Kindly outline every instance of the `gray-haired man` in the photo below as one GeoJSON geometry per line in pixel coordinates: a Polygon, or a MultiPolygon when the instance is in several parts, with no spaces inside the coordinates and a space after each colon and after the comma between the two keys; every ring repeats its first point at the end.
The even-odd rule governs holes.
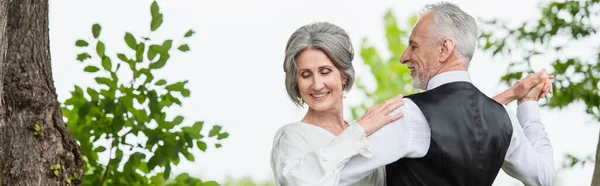
{"type": "MultiPolygon", "coordinates": [[[[369,158],[359,155],[353,157],[341,171],[339,185],[350,185],[363,178],[379,167],[386,166],[385,179],[388,185],[477,185],[492,185],[500,169],[527,185],[553,185],[554,173],[552,147],[540,120],[537,101],[540,94],[545,94],[548,84],[542,83],[534,88],[526,95],[513,95],[503,98],[495,99],[509,102],[518,98],[517,116],[509,113],[504,106],[486,96],[473,86],[467,69],[475,49],[477,34],[477,28],[475,20],[455,5],[448,3],[440,3],[433,5],[427,5],[425,13],[415,26],[410,37],[409,46],[400,59],[411,71],[414,87],[427,91],[405,97],[405,105],[396,111],[403,112],[404,117],[383,127],[368,138],[373,157],[369,158]]],[[[539,76],[529,76],[535,78],[539,76]]]]}

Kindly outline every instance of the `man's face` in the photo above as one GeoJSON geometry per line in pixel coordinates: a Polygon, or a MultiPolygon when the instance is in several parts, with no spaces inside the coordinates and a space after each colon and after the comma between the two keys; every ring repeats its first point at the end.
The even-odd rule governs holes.
{"type": "Polygon", "coordinates": [[[432,28],[433,24],[433,14],[427,14],[421,18],[415,26],[409,38],[409,46],[404,52],[400,59],[400,62],[407,65],[411,73],[413,87],[424,90],[426,90],[428,82],[435,74],[435,71],[440,68],[441,63],[438,63],[439,59],[438,53],[439,49],[437,42],[433,36],[432,28]]]}

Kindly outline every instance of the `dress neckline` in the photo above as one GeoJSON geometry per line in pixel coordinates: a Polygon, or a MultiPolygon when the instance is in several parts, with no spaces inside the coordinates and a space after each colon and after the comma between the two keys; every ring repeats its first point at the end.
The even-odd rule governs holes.
{"type": "MultiPolygon", "coordinates": [[[[322,131],[326,132],[331,135],[335,137],[336,136],[338,136],[334,134],[328,130],[326,130],[326,129],[314,124],[308,123],[301,121],[299,121],[299,123],[311,126],[315,128],[317,128],[321,130],[322,131]]],[[[346,120],[345,120],[344,120],[348,127],[350,127],[349,121],[348,123],[346,120]]]]}

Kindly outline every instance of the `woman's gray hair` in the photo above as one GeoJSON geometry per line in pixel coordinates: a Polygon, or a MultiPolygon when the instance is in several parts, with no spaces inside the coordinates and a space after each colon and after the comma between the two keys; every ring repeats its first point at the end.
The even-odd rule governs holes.
{"type": "Polygon", "coordinates": [[[435,39],[439,40],[445,37],[450,37],[454,39],[456,51],[465,59],[466,66],[469,66],[470,61],[474,53],[476,45],[478,28],[477,29],[477,24],[474,18],[463,11],[457,6],[454,4],[446,2],[440,2],[442,3],[432,4],[426,6],[422,15],[433,13],[434,19],[434,27],[435,39]]]}
{"type": "Polygon", "coordinates": [[[285,74],[285,84],[288,95],[295,104],[301,107],[303,103],[298,86],[297,77],[298,72],[296,58],[302,52],[307,49],[317,49],[323,51],[328,57],[346,80],[346,83],[343,89],[345,91],[349,91],[353,85],[355,73],[352,63],[354,55],[354,51],[349,37],[345,30],[333,24],[325,22],[318,22],[303,26],[296,30],[290,37],[286,45],[285,56],[283,67],[285,74]]]}

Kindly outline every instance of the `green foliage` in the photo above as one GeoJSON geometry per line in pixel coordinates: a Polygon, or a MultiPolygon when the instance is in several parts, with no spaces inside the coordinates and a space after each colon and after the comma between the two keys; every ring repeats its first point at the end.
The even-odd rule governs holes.
{"type": "Polygon", "coordinates": [[[40,125],[36,123],[34,126],[34,133],[32,133],[36,136],[39,135],[40,129],[40,125]]]}
{"type": "MultiPolygon", "coordinates": [[[[217,182],[204,182],[195,178],[191,178],[186,174],[182,174],[171,180],[171,168],[179,164],[182,157],[189,161],[195,161],[192,151],[196,149],[207,151],[207,142],[214,143],[215,148],[221,147],[220,141],[227,138],[229,134],[222,131],[222,126],[214,125],[208,134],[202,131],[204,122],[198,121],[191,126],[181,127],[186,121],[183,116],[168,117],[166,113],[172,106],[182,106],[182,99],[190,96],[190,91],[187,87],[187,81],[174,82],[163,79],[155,80],[154,74],[166,65],[171,54],[172,39],[157,42],[149,37],[140,37],[126,31],[124,41],[130,50],[117,53],[115,58],[106,53],[106,45],[100,40],[101,26],[95,23],[92,27],[93,40],[80,39],[74,43],[85,51],[77,56],[77,60],[85,62],[87,66],[83,70],[94,76],[99,88],[75,86],[70,97],[60,106],[69,130],[79,142],[85,165],[82,185],[217,185],[217,182]],[[99,156],[103,153],[109,155],[108,164],[99,163],[99,156]],[[128,78],[116,74],[132,74],[130,80],[123,80],[128,78]],[[125,69],[126,73],[120,73],[125,69]],[[93,59],[90,53],[94,54],[93,59]],[[130,68],[120,68],[125,66],[130,68]]],[[[151,4],[151,31],[157,30],[164,21],[157,2],[151,4]]],[[[189,51],[189,46],[185,43],[180,51],[185,52],[189,51]]],[[[79,179],[75,176],[69,176],[66,183],[79,179]]],[[[194,32],[190,29],[182,40],[190,37],[194,32]]],[[[57,175],[59,169],[52,169],[57,175]]]]}
{"type": "Polygon", "coordinates": [[[223,185],[224,186],[275,186],[274,182],[272,180],[261,182],[256,181],[252,179],[249,177],[239,179],[227,178],[223,185]]]}
{"type": "Polygon", "coordinates": [[[50,168],[55,176],[59,176],[60,166],[60,164],[54,164],[56,165],[52,165],[50,168]]]}
{"type": "MultiPolygon", "coordinates": [[[[410,33],[399,28],[395,17],[391,11],[387,11],[384,17],[388,49],[391,55],[390,57],[384,60],[376,48],[372,46],[366,38],[362,40],[360,55],[364,62],[364,64],[368,66],[376,82],[377,87],[374,91],[370,91],[364,85],[360,77],[356,78],[355,84],[358,89],[366,94],[366,98],[362,104],[351,108],[352,114],[354,119],[358,119],[367,109],[381,102],[400,94],[405,95],[411,94],[418,91],[412,87],[411,82],[410,72],[406,66],[398,61],[406,48],[406,44],[410,33]]],[[[409,27],[411,27],[417,22],[417,16],[412,16],[409,21],[409,27]]]]}
{"type": "MultiPolygon", "coordinates": [[[[553,85],[554,92],[544,105],[550,108],[562,108],[574,102],[583,102],[586,106],[585,111],[600,122],[600,96],[598,89],[600,78],[600,52],[597,48],[594,57],[590,58],[586,56],[571,56],[563,55],[563,50],[570,44],[597,37],[596,30],[598,25],[591,24],[600,17],[597,11],[600,5],[600,0],[586,0],[574,1],[570,0],[562,2],[550,2],[541,9],[541,18],[535,21],[522,23],[519,27],[510,27],[498,20],[486,21],[487,30],[484,30],[480,37],[480,47],[496,56],[500,55],[511,56],[523,56],[514,61],[510,62],[507,74],[501,78],[501,81],[511,85],[525,73],[533,73],[532,61],[541,61],[534,58],[541,56],[554,55],[552,60],[550,73],[556,76],[553,85]],[[506,35],[495,36],[491,33],[505,33],[506,35]]],[[[573,166],[579,163],[593,160],[589,158],[580,160],[571,155],[567,155],[567,165],[573,166]]]]}

